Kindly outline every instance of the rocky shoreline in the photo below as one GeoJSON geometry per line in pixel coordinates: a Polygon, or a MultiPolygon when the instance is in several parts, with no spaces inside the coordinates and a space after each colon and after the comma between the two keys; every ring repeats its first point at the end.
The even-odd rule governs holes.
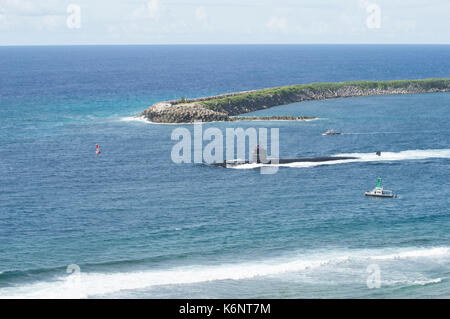
{"type": "Polygon", "coordinates": [[[302,85],[297,85],[267,89],[224,94],[220,95],[193,99],[184,99],[156,103],[139,115],[154,123],[192,123],[196,121],[208,122],[217,121],[260,120],[301,120],[316,119],[312,117],[275,116],[255,117],[235,117],[238,115],[268,108],[297,102],[335,98],[400,94],[414,94],[440,92],[450,92],[450,79],[430,79],[426,80],[371,81],[328,83],[317,83],[302,85]]]}
{"type": "Polygon", "coordinates": [[[197,103],[189,103],[173,104],[169,102],[155,103],[152,107],[145,110],[140,116],[141,116],[152,122],[159,123],[192,123],[196,121],[208,122],[217,121],[226,121],[230,118],[227,113],[210,110],[197,103]]]}

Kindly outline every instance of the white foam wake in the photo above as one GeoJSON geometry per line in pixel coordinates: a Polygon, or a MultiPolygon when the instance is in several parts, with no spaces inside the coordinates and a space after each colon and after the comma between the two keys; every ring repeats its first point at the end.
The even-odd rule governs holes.
{"type": "Polygon", "coordinates": [[[442,278],[436,278],[434,279],[411,280],[385,280],[382,282],[383,286],[394,286],[398,285],[419,286],[425,286],[427,285],[440,283],[443,281],[442,278]]]}
{"type": "Polygon", "coordinates": [[[120,118],[120,121],[129,122],[134,122],[151,123],[145,117],[141,116],[129,116],[131,117],[126,117],[120,118]]]}
{"type": "MultiPolygon", "coordinates": [[[[415,261],[425,262],[429,259],[449,262],[450,252],[450,247],[437,247],[433,248],[374,249],[364,250],[316,251],[309,253],[297,254],[293,256],[259,261],[250,263],[246,262],[233,264],[225,264],[206,266],[195,265],[165,269],[128,272],[96,273],[85,273],[81,270],[79,277],[67,276],[60,277],[53,281],[46,281],[15,287],[0,288],[0,298],[85,298],[91,296],[99,296],[118,292],[124,290],[132,290],[148,288],[164,285],[171,285],[190,284],[223,280],[241,280],[269,276],[279,276],[286,273],[311,272],[316,269],[331,266],[330,271],[353,266],[360,268],[363,273],[368,264],[384,262],[396,262],[407,259],[409,265],[415,261]]],[[[404,263],[398,266],[403,270],[404,263]]]]}
{"type": "Polygon", "coordinates": [[[380,157],[374,153],[350,153],[336,154],[332,156],[352,157],[356,157],[356,159],[339,160],[322,162],[296,162],[285,164],[272,164],[268,165],[260,164],[245,164],[234,166],[229,166],[229,168],[240,169],[251,169],[266,166],[292,167],[295,168],[305,168],[326,165],[331,165],[361,162],[375,162],[392,161],[415,160],[429,159],[446,158],[450,158],[450,149],[431,149],[427,150],[409,150],[398,152],[382,152],[380,157]]]}
{"type": "MultiPolygon", "coordinates": [[[[159,125],[172,125],[176,126],[183,125],[193,125],[196,123],[192,122],[171,123],[163,122],[153,122],[149,120],[143,116],[131,116],[129,117],[124,117],[120,118],[120,121],[127,122],[139,122],[148,124],[159,125]]],[[[221,121],[211,121],[210,123],[223,122],[221,121]]]]}
{"type": "Polygon", "coordinates": [[[436,248],[416,250],[406,251],[402,251],[390,254],[386,254],[378,256],[372,256],[371,259],[378,260],[390,260],[395,259],[416,258],[439,257],[441,257],[449,255],[450,251],[448,247],[436,247],[436,248]]]}

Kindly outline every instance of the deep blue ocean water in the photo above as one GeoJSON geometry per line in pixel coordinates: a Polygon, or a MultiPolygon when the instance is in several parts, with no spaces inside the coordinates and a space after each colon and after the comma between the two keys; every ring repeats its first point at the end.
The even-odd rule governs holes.
{"type": "MultiPolygon", "coordinates": [[[[171,133],[178,125],[157,125],[134,120],[134,116],[156,101],[302,83],[356,80],[382,80],[450,77],[450,46],[385,46],[379,45],[253,46],[166,46],[0,47],[0,297],[30,297],[245,298],[374,298],[450,298],[450,132],[449,117],[450,93],[365,97],[296,103],[254,113],[258,115],[285,114],[321,117],[311,122],[264,122],[206,123],[203,128],[279,128],[281,157],[329,155],[354,153],[363,160],[338,164],[301,167],[281,167],[274,175],[261,175],[259,169],[227,169],[198,164],[174,164],[171,160],[171,133]],[[363,192],[374,187],[378,177],[399,195],[396,199],[376,200],[364,197],[363,192]],[[374,276],[373,269],[379,270],[380,288],[370,289],[366,281],[374,276]],[[321,136],[322,132],[331,128],[344,132],[339,136],[321,136]],[[77,264],[81,273],[67,274],[67,266],[77,264]],[[95,156],[95,144],[101,144],[102,155],[95,156]],[[383,151],[381,159],[373,155],[376,150],[383,151]]],[[[192,131],[192,125],[179,125],[192,131]]]]}

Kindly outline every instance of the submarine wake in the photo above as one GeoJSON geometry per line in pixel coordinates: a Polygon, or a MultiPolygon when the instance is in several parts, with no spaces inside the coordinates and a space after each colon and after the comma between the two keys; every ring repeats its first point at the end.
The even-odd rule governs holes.
{"type": "Polygon", "coordinates": [[[388,162],[393,161],[416,160],[433,159],[450,158],[450,149],[429,149],[427,150],[408,150],[397,152],[379,152],[381,155],[377,155],[378,152],[364,153],[347,153],[337,154],[333,156],[325,157],[316,157],[292,159],[279,159],[279,163],[269,159],[269,162],[263,163],[254,162],[236,163],[227,163],[227,165],[222,164],[219,166],[236,169],[252,169],[267,166],[289,167],[296,168],[306,168],[324,165],[328,165],[343,164],[361,162],[388,162]]]}

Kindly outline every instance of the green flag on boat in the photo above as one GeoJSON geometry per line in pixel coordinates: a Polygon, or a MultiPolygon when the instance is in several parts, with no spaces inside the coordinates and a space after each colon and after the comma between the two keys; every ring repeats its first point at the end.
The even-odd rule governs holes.
{"type": "Polygon", "coordinates": [[[381,188],[382,180],[383,179],[379,178],[378,177],[377,186],[378,189],[381,188]]]}

